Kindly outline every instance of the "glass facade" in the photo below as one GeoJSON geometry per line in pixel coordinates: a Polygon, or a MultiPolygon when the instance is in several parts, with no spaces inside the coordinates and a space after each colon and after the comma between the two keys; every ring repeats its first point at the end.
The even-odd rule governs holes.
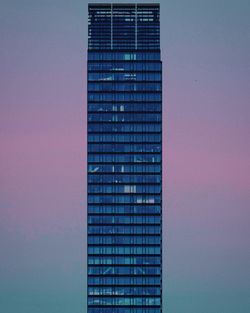
{"type": "Polygon", "coordinates": [[[162,67],[160,51],[160,10],[158,4],[89,4],[88,79],[88,313],[162,313],[162,308],[162,108],[162,67]]]}

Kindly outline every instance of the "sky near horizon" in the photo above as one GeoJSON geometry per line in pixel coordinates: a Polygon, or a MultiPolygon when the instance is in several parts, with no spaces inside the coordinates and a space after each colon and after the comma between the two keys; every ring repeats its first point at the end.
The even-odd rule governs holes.
{"type": "MultiPolygon", "coordinates": [[[[164,228],[164,313],[250,313],[250,141],[250,2],[246,0],[235,1],[231,0],[166,0],[144,2],[161,2],[161,45],[164,70],[164,176],[164,204],[163,208],[164,228]]],[[[0,0],[0,186],[0,313],[86,313],[86,66],[87,34],[87,1],[82,0],[0,0]]]]}

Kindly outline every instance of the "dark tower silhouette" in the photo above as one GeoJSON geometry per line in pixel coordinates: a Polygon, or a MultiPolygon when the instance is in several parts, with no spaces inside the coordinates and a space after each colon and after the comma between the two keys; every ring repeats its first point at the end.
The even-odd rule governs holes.
{"type": "Polygon", "coordinates": [[[89,4],[88,78],[88,313],[162,313],[162,308],[162,68],[160,48],[160,11],[159,4],[89,4]]]}

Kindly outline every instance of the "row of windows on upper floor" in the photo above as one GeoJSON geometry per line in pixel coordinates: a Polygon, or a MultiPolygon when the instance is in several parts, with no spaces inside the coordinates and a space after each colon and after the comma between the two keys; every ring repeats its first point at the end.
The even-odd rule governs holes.
{"type": "Polygon", "coordinates": [[[108,132],[129,132],[133,133],[144,132],[160,132],[162,129],[161,122],[151,123],[144,122],[140,123],[111,123],[97,123],[89,122],[88,125],[88,132],[103,132],[101,133],[108,132]]]}
{"type": "Polygon", "coordinates": [[[159,28],[156,29],[152,27],[142,27],[139,29],[137,29],[137,34],[131,26],[120,28],[121,32],[119,33],[113,29],[113,33],[110,33],[110,28],[102,28],[99,26],[96,27],[92,27],[91,32],[89,35],[89,40],[88,51],[90,52],[96,50],[100,51],[102,53],[106,50],[122,51],[126,50],[130,55],[131,51],[142,50],[146,52],[152,50],[159,51],[160,47],[160,40],[155,36],[159,37],[159,28]],[[146,37],[143,33],[146,31],[148,33],[146,37]],[[101,47],[103,48],[101,50],[97,49],[101,47]]]}
{"type": "Polygon", "coordinates": [[[132,122],[161,122],[162,117],[162,113],[145,113],[147,112],[142,113],[138,113],[134,112],[135,113],[129,113],[123,112],[121,113],[88,113],[88,121],[91,122],[119,122],[123,123],[132,122]]]}
{"type": "Polygon", "coordinates": [[[147,91],[145,92],[157,91],[157,92],[161,91],[161,83],[155,82],[148,82],[143,82],[115,82],[117,83],[109,82],[98,82],[88,83],[88,91],[91,92],[103,92],[101,91],[108,92],[106,91],[113,92],[120,91],[120,92],[124,91],[125,92],[130,92],[147,91]]]}
{"type": "Polygon", "coordinates": [[[98,102],[101,101],[105,101],[109,102],[110,101],[118,101],[116,102],[123,101],[144,101],[148,102],[153,101],[160,101],[162,100],[162,96],[160,92],[156,93],[157,92],[151,93],[146,92],[142,93],[133,92],[121,93],[102,93],[88,92],[88,101],[94,101],[98,102]]]}
{"type": "Polygon", "coordinates": [[[152,215],[150,216],[88,216],[88,224],[159,224],[161,221],[161,217],[152,215]]]}
{"type": "Polygon", "coordinates": [[[145,193],[149,194],[156,193],[160,193],[161,191],[161,185],[107,185],[101,184],[99,185],[89,185],[88,188],[88,193],[100,193],[98,194],[105,193],[105,194],[112,193],[121,193],[128,194],[135,193],[133,194],[140,193],[145,193]]]}
{"type": "Polygon", "coordinates": [[[94,46],[103,44],[106,46],[99,52],[103,53],[111,51],[117,52],[119,51],[124,52],[128,52],[128,54],[132,54],[138,50],[138,52],[152,52],[154,49],[157,53],[160,49],[160,35],[160,29],[158,24],[152,22],[148,25],[145,23],[141,23],[138,21],[136,30],[134,22],[124,24],[124,20],[120,21],[116,20],[113,21],[112,25],[109,21],[103,19],[97,24],[90,24],[88,34],[88,51],[90,52],[94,46]],[[147,44],[148,43],[149,47],[145,47],[148,49],[141,49],[141,47],[147,44]]]}
{"type": "MultiPolygon", "coordinates": [[[[135,33],[128,33],[124,28],[123,30],[124,36],[126,33],[126,38],[122,37],[122,34],[113,34],[111,41],[110,30],[108,30],[105,32],[103,28],[96,27],[93,31],[94,31],[92,37],[89,41],[88,47],[89,51],[92,50],[102,50],[100,51],[107,50],[126,50],[129,52],[133,50],[145,50],[147,51],[154,50],[158,51],[160,48],[160,42],[159,38],[155,38],[155,35],[159,36],[159,29],[154,32],[152,28],[147,28],[149,35],[148,37],[144,36],[141,31],[140,36],[138,31],[137,34],[137,41],[135,37],[135,33]],[[105,36],[104,36],[93,39],[92,38],[97,36],[101,31],[105,36]]],[[[140,29],[142,31],[145,29],[140,29]]]]}
{"type": "MultiPolygon", "coordinates": [[[[100,52],[102,53],[106,50],[118,50],[124,53],[124,46],[130,47],[129,51],[126,51],[130,54],[134,53],[138,48],[140,53],[140,47],[148,43],[153,46],[153,50],[159,51],[160,33],[160,29],[158,24],[151,21],[147,25],[145,22],[143,23],[139,20],[135,29],[135,22],[128,22],[124,23],[124,18],[119,21],[114,17],[113,23],[111,24],[110,20],[101,19],[96,23],[89,23],[88,40],[88,44],[89,52],[91,47],[102,43],[107,44],[113,44],[108,47],[101,50],[100,52]]],[[[149,47],[146,52],[151,52],[149,47]]]]}
{"type": "Polygon", "coordinates": [[[160,236],[145,236],[147,235],[141,236],[118,236],[115,235],[111,236],[89,236],[88,239],[88,244],[108,244],[106,245],[115,244],[160,244],[161,240],[160,236]]]}
{"type": "Polygon", "coordinates": [[[102,17],[105,16],[116,18],[120,17],[121,19],[126,18],[133,18],[131,17],[137,15],[137,18],[147,17],[149,16],[153,18],[154,19],[158,19],[159,17],[159,5],[155,5],[137,4],[135,7],[135,4],[127,4],[123,3],[125,4],[112,4],[112,8],[111,9],[111,4],[96,4],[90,4],[89,7],[89,19],[95,16],[97,19],[102,17]]]}
{"type": "Polygon", "coordinates": [[[160,255],[161,251],[161,247],[157,246],[114,246],[110,247],[106,246],[88,246],[88,254],[107,254],[116,255],[114,254],[123,255],[142,255],[146,254],[155,255],[160,255]]]}
{"type": "Polygon", "coordinates": [[[106,276],[115,275],[136,275],[140,276],[145,275],[160,275],[161,273],[161,268],[160,266],[156,267],[138,267],[140,266],[132,267],[133,266],[126,267],[118,266],[120,267],[114,266],[116,267],[108,266],[100,266],[98,267],[94,266],[89,266],[88,269],[88,275],[98,276],[103,275],[108,275],[106,276]]]}
{"type": "MultiPolygon", "coordinates": [[[[111,23],[112,25],[112,29],[115,34],[119,34],[125,35],[121,32],[125,29],[130,29],[130,34],[133,30],[135,32],[136,29],[141,32],[141,30],[145,28],[149,28],[155,31],[159,30],[159,20],[154,18],[152,15],[140,15],[139,13],[135,15],[135,12],[129,12],[131,13],[125,12],[115,12],[114,10],[111,18],[111,14],[101,14],[97,16],[91,16],[88,21],[89,29],[89,34],[93,33],[97,29],[101,30],[104,25],[107,34],[108,30],[111,35],[111,23]]],[[[101,38],[101,35],[98,36],[101,38]]]]}
{"type": "MultiPolygon", "coordinates": [[[[116,115],[120,115],[124,114],[127,116],[130,114],[145,115],[154,113],[157,114],[162,114],[162,101],[157,101],[153,102],[147,101],[143,102],[144,105],[138,101],[135,100],[131,101],[112,101],[112,105],[109,101],[103,101],[88,101],[88,114],[116,115]]],[[[160,121],[145,121],[147,122],[156,123],[160,121]]],[[[123,123],[130,123],[130,121],[123,120],[123,123]]],[[[143,124],[144,120],[136,122],[143,124]]],[[[99,121],[91,121],[97,123],[99,121]]],[[[112,122],[112,120],[109,121],[112,122]]]]}
{"type": "Polygon", "coordinates": [[[131,184],[142,183],[161,183],[161,175],[159,174],[146,174],[132,173],[124,175],[122,175],[115,173],[111,173],[113,174],[88,174],[88,183],[117,183],[127,183],[131,184]]]}
{"type": "Polygon", "coordinates": [[[99,103],[89,103],[88,106],[88,110],[89,114],[91,112],[95,113],[100,112],[151,112],[160,113],[162,109],[162,103],[158,102],[151,102],[153,103],[148,102],[138,103],[140,102],[132,103],[118,103],[120,104],[114,103],[105,103],[101,102],[99,103]]]}
{"type": "Polygon", "coordinates": [[[156,38],[156,40],[152,38],[152,40],[146,38],[142,38],[141,42],[137,40],[137,48],[135,42],[131,42],[130,38],[127,42],[121,41],[121,38],[115,42],[113,40],[113,45],[111,45],[111,41],[112,40],[108,39],[101,38],[97,40],[92,40],[88,47],[89,50],[108,50],[112,49],[113,50],[136,50],[134,49],[143,50],[159,50],[160,46],[160,42],[156,38]]]}
{"type": "Polygon", "coordinates": [[[108,73],[109,72],[117,73],[121,72],[124,74],[126,72],[132,76],[132,75],[137,74],[136,71],[147,72],[160,72],[162,68],[162,66],[161,62],[141,62],[137,61],[123,62],[118,61],[106,62],[96,62],[92,61],[91,63],[89,60],[88,65],[88,70],[89,72],[94,71],[104,71],[108,73]]]}
{"type": "Polygon", "coordinates": [[[100,225],[96,226],[92,225],[88,225],[88,234],[101,234],[99,235],[106,234],[124,234],[122,235],[131,234],[159,234],[161,233],[161,229],[160,225],[143,225],[131,224],[129,225],[100,225]]]}
{"type": "Polygon", "coordinates": [[[89,19],[90,21],[91,17],[99,18],[105,16],[109,16],[111,20],[111,14],[114,18],[120,15],[121,19],[123,17],[129,18],[127,17],[133,18],[130,16],[137,15],[137,17],[141,17],[150,15],[153,18],[159,18],[159,5],[154,5],[140,4],[134,5],[136,4],[112,4],[112,8],[110,4],[93,4],[93,3],[89,5],[89,19]]]}
{"type": "MultiPolygon", "coordinates": [[[[120,307],[122,308],[116,307],[118,308],[112,308],[112,313],[162,313],[162,312],[161,308],[144,308],[146,307],[140,308],[132,308],[120,307]]],[[[110,313],[110,308],[88,308],[88,313],[110,313]]]]}
{"type": "Polygon", "coordinates": [[[147,134],[149,133],[143,134],[119,134],[113,133],[115,134],[88,134],[88,143],[102,143],[115,142],[120,143],[118,142],[127,143],[137,142],[141,143],[146,142],[156,143],[160,143],[161,141],[161,134],[147,134]]]}
{"type": "Polygon", "coordinates": [[[130,26],[134,29],[139,27],[143,27],[145,25],[150,25],[148,26],[154,25],[154,27],[159,27],[159,11],[153,10],[147,11],[144,9],[137,8],[137,9],[130,7],[131,8],[126,7],[122,8],[114,6],[113,4],[113,8],[109,10],[94,10],[90,8],[89,11],[88,22],[91,29],[96,26],[102,26],[104,20],[109,27],[113,22],[113,26],[116,31],[120,31],[118,27],[126,27],[130,26]]]}
{"type": "Polygon", "coordinates": [[[114,165],[106,164],[102,164],[94,165],[90,164],[89,166],[88,164],[88,173],[139,173],[160,173],[161,171],[161,165],[155,164],[129,164],[122,165],[118,164],[114,165]]]}
{"type": "Polygon", "coordinates": [[[127,210],[130,206],[129,204],[124,205],[122,204],[114,204],[110,205],[104,204],[96,205],[98,204],[93,204],[90,206],[91,210],[90,212],[88,209],[88,216],[122,216],[120,217],[130,216],[131,218],[137,216],[161,216],[161,212],[160,205],[147,205],[149,204],[142,205],[138,205],[136,204],[131,206],[132,208],[131,210],[127,210]],[[107,208],[110,208],[107,210],[113,210],[113,213],[105,213],[107,208]],[[140,213],[136,210],[140,208],[141,209],[140,213]],[[102,210],[102,207],[106,209],[102,210]],[[126,211],[128,213],[123,213],[126,211]],[[124,207],[126,208],[124,211],[124,207]]]}
{"type": "Polygon", "coordinates": [[[160,52],[111,52],[113,51],[105,52],[93,52],[89,51],[88,56],[88,60],[92,61],[93,60],[99,61],[106,60],[114,61],[114,60],[135,61],[137,60],[140,61],[156,60],[159,61],[161,57],[161,56],[160,52]]]}
{"type": "Polygon", "coordinates": [[[98,39],[102,39],[102,33],[96,31],[98,30],[102,30],[102,27],[105,31],[105,36],[109,32],[110,36],[113,32],[116,35],[123,35],[124,40],[131,35],[131,33],[136,31],[139,32],[142,37],[150,36],[154,31],[157,35],[160,28],[159,21],[152,16],[146,15],[135,15],[127,12],[115,12],[114,10],[112,15],[100,15],[100,14],[93,16],[89,16],[88,23],[89,27],[88,31],[89,39],[97,40],[98,39]],[[145,33],[146,29],[148,29],[148,33],[145,33]],[[94,36],[90,37],[92,33],[94,36]],[[145,31],[143,33],[143,28],[145,31]],[[128,34],[125,32],[127,30],[128,34]]]}
{"type": "Polygon", "coordinates": [[[99,15],[97,16],[104,14],[110,14],[114,11],[121,14],[125,14],[125,12],[134,12],[136,9],[137,6],[137,13],[143,14],[149,14],[158,13],[159,15],[159,4],[148,4],[150,5],[144,4],[136,4],[138,5],[132,4],[104,4],[97,4],[91,3],[93,4],[89,4],[89,13],[94,13],[99,15]]]}
{"type": "MultiPolygon", "coordinates": [[[[159,36],[160,30],[159,23],[151,18],[147,18],[137,17],[137,24],[135,24],[135,20],[130,16],[121,15],[119,16],[114,16],[111,23],[111,17],[100,17],[89,20],[89,32],[88,30],[89,46],[90,46],[94,43],[104,42],[108,41],[112,38],[114,44],[118,46],[118,50],[122,50],[122,45],[127,44],[134,48],[135,45],[135,36],[137,33],[137,43],[142,45],[144,39],[154,44],[159,43],[159,36]]],[[[135,48],[127,52],[132,53],[136,51],[135,48]]],[[[102,49],[101,53],[105,52],[102,49]]]]}
{"type": "Polygon", "coordinates": [[[152,206],[141,206],[143,205],[137,206],[124,205],[120,206],[104,206],[100,205],[102,206],[88,206],[88,213],[91,214],[157,214],[161,213],[161,206],[156,206],[158,205],[152,206]]]}
{"type": "MultiPolygon", "coordinates": [[[[129,223],[125,224],[121,224],[113,225],[101,224],[100,226],[92,224],[88,224],[88,246],[96,246],[98,245],[102,247],[105,246],[145,246],[159,246],[161,243],[161,224],[134,224],[133,220],[129,226],[129,223]],[[97,231],[97,226],[99,228],[97,231]],[[137,226],[139,229],[138,231],[137,226]]],[[[141,261],[132,261],[128,259],[126,262],[124,260],[116,261],[118,260],[108,261],[105,259],[103,264],[123,265],[127,265],[131,263],[135,265],[149,265],[152,263],[148,261],[141,263],[141,261]]],[[[93,264],[99,264],[99,260],[98,262],[93,264]]]]}
{"type": "Polygon", "coordinates": [[[92,297],[88,297],[88,305],[101,305],[128,306],[160,306],[161,302],[160,296],[159,298],[141,297],[136,298],[136,297],[131,298],[119,297],[111,298],[113,297],[108,298],[104,298],[100,297],[101,298],[92,297]]]}
{"type": "Polygon", "coordinates": [[[108,204],[121,203],[125,204],[127,203],[136,204],[140,204],[140,203],[144,204],[146,203],[157,204],[161,203],[161,196],[155,195],[138,195],[134,194],[128,195],[122,195],[118,194],[120,195],[89,195],[88,198],[88,202],[89,204],[100,203],[110,203],[108,204]]]}
{"type": "MultiPolygon", "coordinates": [[[[137,44],[142,44],[147,42],[151,42],[155,47],[156,51],[160,51],[156,44],[159,43],[159,36],[160,32],[159,21],[155,21],[152,17],[151,19],[147,18],[147,22],[143,18],[138,16],[136,24],[134,19],[132,19],[132,16],[120,14],[119,16],[115,15],[112,16],[112,22],[111,17],[107,18],[98,16],[89,20],[88,37],[89,47],[95,43],[110,42],[111,37],[114,45],[117,45],[118,50],[122,50],[123,45],[127,45],[131,46],[129,53],[132,53],[136,51],[135,43],[135,39],[137,39],[137,44]]],[[[104,51],[102,50],[99,52],[104,53],[104,51]]]]}
{"type": "Polygon", "coordinates": [[[125,8],[124,9],[113,7],[112,11],[99,11],[89,10],[88,23],[90,31],[95,27],[101,27],[105,21],[105,26],[109,26],[111,29],[111,23],[116,32],[124,28],[130,27],[135,30],[136,26],[137,28],[148,27],[159,28],[160,24],[159,23],[159,12],[147,11],[142,11],[138,9],[137,10],[133,9],[125,8]]]}
{"type": "Polygon", "coordinates": [[[124,143],[141,142],[139,143],[147,142],[156,143],[161,142],[161,134],[150,134],[146,133],[138,134],[119,134],[115,133],[111,134],[96,133],[94,134],[88,134],[88,143],[96,142],[100,143],[103,142],[101,143],[107,142],[105,143],[111,142],[115,142],[119,143],[120,142],[124,143]]]}
{"type": "MultiPolygon", "coordinates": [[[[127,52],[132,53],[136,51],[135,44],[135,38],[137,34],[137,43],[140,44],[145,43],[145,40],[154,44],[156,49],[157,48],[156,44],[159,43],[160,37],[159,39],[160,31],[159,22],[147,18],[147,23],[143,18],[138,16],[136,24],[134,18],[133,21],[131,16],[120,15],[118,16],[114,15],[111,22],[111,17],[102,17],[93,18],[89,20],[88,37],[89,41],[88,42],[90,47],[93,43],[97,43],[109,41],[112,38],[113,43],[118,46],[118,50],[123,50],[122,47],[125,44],[130,45],[132,48],[127,52]]],[[[99,52],[103,53],[104,49],[99,52]]],[[[159,48],[155,51],[159,52],[159,48]]]]}
{"type": "Polygon", "coordinates": [[[140,256],[111,256],[98,255],[94,256],[88,256],[88,265],[103,265],[101,266],[108,265],[125,265],[130,266],[135,265],[140,266],[150,265],[148,266],[156,265],[161,265],[161,257],[159,256],[146,256],[148,255],[140,256]]]}
{"type": "Polygon", "coordinates": [[[142,14],[143,16],[149,14],[153,15],[154,14],[159,17],[159,4],[128,4],[124,3],[104,4],[96,4],[93,3],[89,4],[89,13],[90,15],[94,14],[93,15],[97,14],[98,16],[103,14],[107,14],[110,15],[115,12],[118,14],[122,14],[123,15],[127,13],[133,12],[137,12],[137,14],[142,14]]]}
{"type": "Polygon", "coordinates": [[[142,277],[121,277],[117,276],[119,277],[88,277],[88,285],[113,285],[117,286],[122,285],[129,285],[133,286],[138,285],[145,285],[143,286],[150,285],[160,285],[161,283],[161,278],[157,276],[153,277],[146,277],[148,276],[142,277]]]}
{"type": "MultiPolygon", "coordinates": [[[[91,43],[94,41],[101,40],[103,39],[102,33],[99,31],[104,29],[107,38],[114,34],[113,39],[123,39],[123,42],[129,42],[130,36],[136,32],[140,35],[138,39],[146,37],[152,37],[152,35],[159,35],[160,26],[159,25],[159,20],[150,15],[137,15],[127,14],[124,12],[117,13],[113,12],[112,17],[107,15],[102,15],[94,16],[90,17],[88,22],[89,28],[89,33],[88,31],[90,41],[88,42],[91,43]]],[[[159,39],[157,37],[155,40],[159,39]]]]}
{"type": "MultiPolygon", "coordinates": [[[[114,235],[119,236],[119,235],[123,236],[128,235],[133,236],[137,235],[142,236],[150,236],[148,235],[156,236],[160,236],[161,234],[161,224],[146,224],[142,225],[138,224],[130,224],[113,225],[115,224],[109,225],[97,225],[89,224],[88,227],[88,235],[103,236],[114,235]]],[[[120,263],[123,264],[123,262],[120,263]]]]}
{"type": "Polygon", "coordinates": [[[159,42],[160,44],[160,29],[158,24],[150,22],[150,24],[142,23],[138,23],[138,24],[135,30],[135,23],[125,23],[122,21],[114,20],[112,24],[108,20],[102,19],[97,23],[93,24],[89,23],[88,36],[88,52],[93,52],[108,53],[113,51],[114,53],[118,52],[132,54],[137,52],[142,53],[152,53],[153,51],[158,52],[160,51],[159,42]],[[95,45],[100,45],[102,42],[105,46],[101,51],[94,51],[90,49],[95,45]],[[148,47],[145,49],[140,49],[141,46],[147,43],[153,46],[152,50],[148,47]],[[129,49],[123,49],[124,45],[130,47],[129,49]],[[110,47],[105,47],[108,43],[110,47]]]}
{"type": "Polygon", "coordinates": [[[114,32],[112,37],[110,33],[110,29],[105,32],[105,30],[98,27],[94,28],[96,29],[92,29],[91,40],[89,40],[88,51],[92,51],[97,50],[102,52],[105,50],[121,51],[124,50],[129,53],[136,50],[140,51],[141,50],[146,52],[154,49],[157,53],[160,49],[160,42],[159,38],[154,37],[159,35],[159,29],[155,30],[149,27],[148,28],[144,27],[137,31],[137,39],[135,36],[135,31],[130,27],[125,28],[127,29],[122,29],[123,33],[118,34],[114,32]],[[147,31],[149,35],[144,37],[142,31],[147,31]],[[101,32],[102,33],[101,37],[97,35],[101,32]],[[126,40],[121,41],[124,39],[124,35],[126,35],[126,40]]]}
{"type": "Polygon", "coordinates": [[[161,152],[161,144],[157,143],[132,143],[125,145],[121,143],[114,143],[110,144],[106,143],[91,143],[89,144],[88,145],[88,151],[91,152],[107,152],[111,153],[116,152],[122,153],[120,152],[129,152],[133,153],[136,152],[140,152],[144,153],[148,152],[152,153],[157,152],[155,153],[161,152]]]}
{"type": "Polygon", "coordinates": [[[122,296],[150,296],[161,295],[161,291],[159,287],[158,286],[154,287],[150,287],[146,286],[144,287],[140,287],[136,286],[138,287],[89,287],[88,290],[88,295],[92,295],[99,296],[97,295],[117,296],[121,295],[122,296]]]}
{"type": "Polygon", "coordinates": [[[89,153],[88,156],[88,162],[91,163],[141,163],[160,163],[162,159],[160,154],[93,154],[89,153]]]}
{"type": "Polygon", "coordinates": [[[106,73],[100,72],[102,73],[89,72],[88,75],[88,81],[98,81],[105,82],[114,81],[118,82],[139,81],[161,81],[162,77],[161,73],[157,72],[152,72],[132,73],[119,73],[121,72],[115,73],[106,73]]]}

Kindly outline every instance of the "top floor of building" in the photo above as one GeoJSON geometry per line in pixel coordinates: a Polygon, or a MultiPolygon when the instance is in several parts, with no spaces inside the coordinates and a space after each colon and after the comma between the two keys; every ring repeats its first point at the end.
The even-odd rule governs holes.
{"type": "Polygon", "coordinates": [[[105,4],[96,4],[89,4],[88,11],[88,50],[160,50],[160,4],[117,4],[113,3],[105,4]]]}

